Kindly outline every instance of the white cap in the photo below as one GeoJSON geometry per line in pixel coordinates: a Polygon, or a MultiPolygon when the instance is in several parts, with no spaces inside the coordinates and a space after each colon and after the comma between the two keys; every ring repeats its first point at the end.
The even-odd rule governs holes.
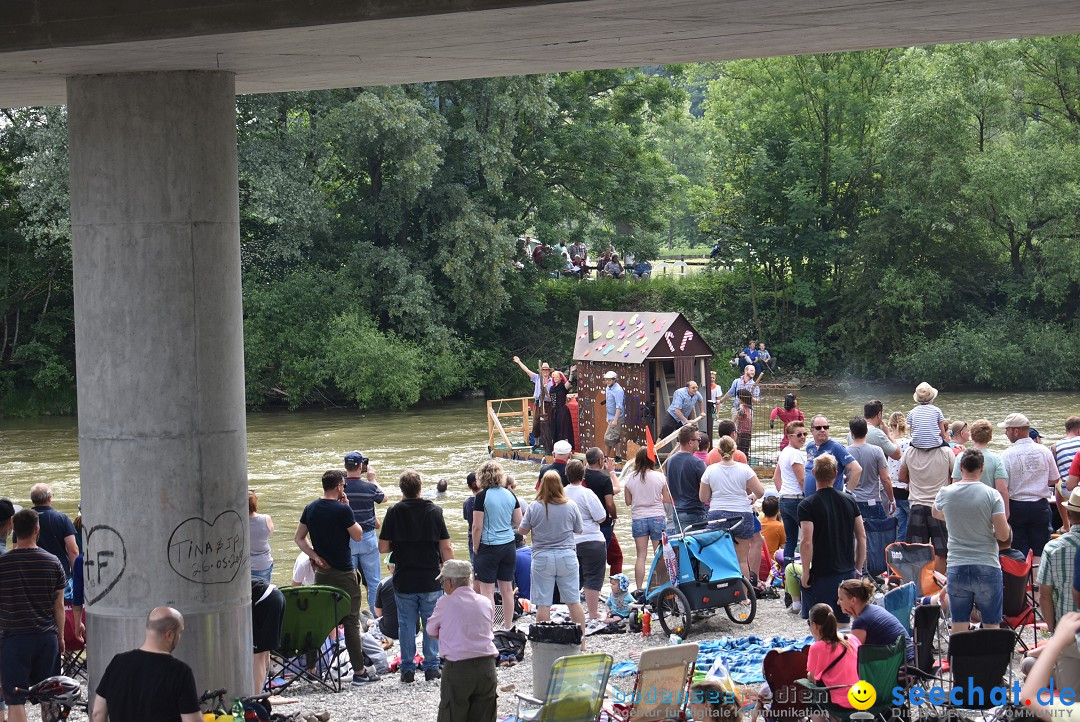
{"type": "Polygon", "coordinates": [[[1006,417],[1004,421],[998,424],[998,428],[1007,428],[1030,427],[1030,420],[1024,415],[1020,413],[1012,413],[1006,417]]]}
{"type": "Polygon", "coordinates": [[[574,451],[572,446],[567,440],[560,440],[553,445],[553,453],[556,455],[569,455],[574,451]]]}
{"type": "Polygon", "coordinates": [[[613,371],[609,371],[605,373],[603,378],[608,379],[616,379],[618,378],[618,374],[613,371]]]}

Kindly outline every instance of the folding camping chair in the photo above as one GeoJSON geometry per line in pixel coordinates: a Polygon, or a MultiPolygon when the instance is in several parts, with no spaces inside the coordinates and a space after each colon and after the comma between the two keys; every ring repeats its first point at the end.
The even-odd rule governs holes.
{"type": "Polygon", "coordinates": [[[331,691],[340,692],[342,688],[341,658],[345,653],[342,642],[336,639],[327,640],[350,610],[351,596],[335,586],[318,586],[280,587],[285,599],[285,604],[279,648],[271,652],[272,661],[280,664],[281,670],[274,675],[269,684],[273,691],[279,694],[296,682],[304,680],[331,691]]]}
{"type": "Polygon", "coordinates": [[[547,692],[543,700],[518,692],[517,719],[526,722],[585,722],[596,720],[600,713],[607,683],[613,661],[609,654],[588,654],[559,657],[553,664],[547,692]]]}
{"type": "Polygon", "coordinates": [[[886,547],[886,561],[890,571],[890,582],[893,586],[909,582],[915,583],[915,594],[917,598],[938,593],[941,588],[934,575],[936,556],[932,545],[895,542],[886,547]]]}
{"type": "Polygon", "coordinates": [[[61,657],[61,674],[77,679],[88,680],[85,646],[85,640],[79,640],[76,635],[73,610],[70,605],[65,605],[65,617],[64,640],[65,650],[61,657]]]}
{"type": "Polygon", "coordinates": [[[864,519],[864,524],[867,542],[866,569],[871,576],[879,577],[888,571],[888,567],[886,563],[886,551],[888,546],[896,542],[896,533],[898,521],[896,517],[887,517],[883,519],[864,519]]]}
{"type": "MultiPolygon", "coordinates": [[[[1009,708],[1008,694],[1002,699],[995,700],[991,694],[993,688],[1006,688],[1010,686],[1012,653],[1016,642],[1015,634],[1007,629],[979,629],[950,635],[948,651],[948,673],[951,678],[948,704],[942,705],[928,705],[936,711],[935,717],[952,719],[956,710],[987,710],[997,707],[1009,708]],[[959,699],[961,704],[953,704],[952,699],[959,699]]],[[[1004,714],[1005,719],[1012,719],[1014,715],[1004,714]]],[[[935,678],[943,681],[943,674],[935,678]]]]}
{"type": "Polygon", "coordinates": [[[913,618],[912,633],[915,655],[915,666],[906,668],[910,677],[916,677],[924,680],[931,679],[938,673],[941,666],[936,659],[935,647],[938,637],[939,624],[941,617],[941,605],[920,605],[915,608],[913,618]]]}
{"type": "Polygon", "coordinates": [[[759,702],[760,714],[769,722],[789,722],[808,717],[816,708],[811,694],[806,691],[796,682],[806,674],[809,646],[802,649],[785,651],[772,650],[767,653],[763,661],[763,673],[772,695],[772,699],[767,709],[759,702]]]}
{"type": "MultiPolygon", "coordinates": [[[[858,649],[858,669],[860,680],[867,682],[876,690],[891,690],[897,686],[900,679],[899,673],[906,657],[906,637],[901,635],[892,645],[860,645],[858,649]]],[[[851,685],[833,686],[820,686],[812,684],[806,679],[800,679],[797,683],[804,689],[814,694],[816,706],[832,718],[842,720],[850,720],[857,710],[837,706],[832,703],[826,693],[834,689],[847,688],[851,685]]],[[[887,722],[894,717],[893,706],[893,696],[888,693],[878,693],[874,704],[864,712],[873,715],[878,721],[887,722]]],[[[854,719],[869,719],[857,717],[854,719]]]]}
{"type": "Polygon", "coordinates": [[[883,606],[888,612],[898,619],[908,634],[912,634],[911,616],[915,601],[915,585],[910,582],[891,590],[884,595],[883,606]]]}
{"type": "Polygon", "coordinates": [[[1045,629],[1045,624],[1038,609],[1033,589],[1033,575],[1032,570],[1033,554],[1030,550],[1024,562],[1005,556],[1000,557],[1003,582],[1003,624],[1014,632],[1018,641],[1025,652],[1038,644],[1038,630],[1041,625],[1045,629]],[[1027,626],[1031,627],[1033,636],[1031,648],[1024,642],[1021,632],[1027,626]]]}
{"type": "Polygon", "coordinates": [[[609,718],[620,721],[682,719],[685,715],[685,708],[689,699],[690,689],[699,647],[697,643],[686,643],[677,645],[651,648],[643,651],[640,656],[633,694],[627,702],[614,702],[607,710],[609,718]]]}

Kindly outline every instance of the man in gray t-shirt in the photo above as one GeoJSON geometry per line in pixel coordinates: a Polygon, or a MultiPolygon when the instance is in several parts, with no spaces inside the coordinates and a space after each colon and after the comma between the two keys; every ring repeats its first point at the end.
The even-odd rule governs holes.
{"type": "Polygon", "coordinates": [[[847,448],[848,453],[859,463],[863,470],[861,477],[857,481],[857,486],[846,489],[852,494],[864,519],[884,519],[889,515],[894,504],[893,490],[884,452],[877,446],[867,443],[867,423],[865,419],[855,418],[848,423],[853,441],[847,448]],[[881,494],[883,486],[888,507],[883,506],[881,494]]]}

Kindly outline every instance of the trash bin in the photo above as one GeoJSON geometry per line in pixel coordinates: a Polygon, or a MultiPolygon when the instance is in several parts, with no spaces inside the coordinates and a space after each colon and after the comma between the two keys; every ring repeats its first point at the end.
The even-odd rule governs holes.
{"type": "Polygon", "coordinates": [[[582,637],[581,626],[572,623],[539,622],[530,625],[528,637],[531,649],[533,682],[532,694],[536,699],[544,700],[547,693],[553,663],[560,657],[579,654],[582,637]]]}

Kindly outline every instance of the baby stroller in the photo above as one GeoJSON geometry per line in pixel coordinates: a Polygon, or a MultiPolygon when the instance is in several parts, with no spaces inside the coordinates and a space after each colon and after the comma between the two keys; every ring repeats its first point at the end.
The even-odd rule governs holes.
{"type": "Polygon", "coordinates": [[[756,613],[757,598],[749,582],[743,576],[730,531],[740,520],[720,520],[707,524],[696,524],[683,528],[675,511],[675,521],[681,532],[670,537],[664,534],[660,550],[655,555],[646,580],[646,600],[657,616],[665,634],[674,634],[684,639],[688,637],[694,613],[723,608],[731,621],[740,624],[751,624],[756,613]]]}

